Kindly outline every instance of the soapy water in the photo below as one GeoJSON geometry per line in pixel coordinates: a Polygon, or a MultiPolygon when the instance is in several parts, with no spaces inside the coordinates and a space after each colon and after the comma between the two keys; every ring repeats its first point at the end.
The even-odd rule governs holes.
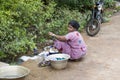
{"type": "Polygon", "coordinates": [[[56,58],[52,58],[51,60],[56,61],[65,60],[65,58],[64,57],[60,58],[61,57],[54,57],[56,58]]]}
{"type": "Polygon", "coordinates": [[[56,60],[64,60],[66,58],[56,58],[56,60]]]}

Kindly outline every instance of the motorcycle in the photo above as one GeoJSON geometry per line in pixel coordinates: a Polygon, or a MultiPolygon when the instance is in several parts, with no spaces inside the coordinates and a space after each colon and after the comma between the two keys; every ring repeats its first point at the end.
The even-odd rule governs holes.
{"type": "Polygon", "coordinates": [[[91,10],[92,14],[90,14],[90,18],[87,22],[86,29],[87,34],[90,36],[95,36],[100,30],[100,25],[103,21],[102,12],[103,14],[103,2],[104,1],[100,0],[96,2],[93,9],[91,10]]]}

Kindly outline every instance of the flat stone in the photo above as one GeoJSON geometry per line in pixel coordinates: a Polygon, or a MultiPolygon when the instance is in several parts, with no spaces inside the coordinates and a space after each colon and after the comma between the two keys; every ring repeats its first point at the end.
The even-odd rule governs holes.
{"type": "Polygon", "coordinates": [[[9,64],[2,62],[0,62],[0,67],[7,66],[9,66],[9,64]]]}

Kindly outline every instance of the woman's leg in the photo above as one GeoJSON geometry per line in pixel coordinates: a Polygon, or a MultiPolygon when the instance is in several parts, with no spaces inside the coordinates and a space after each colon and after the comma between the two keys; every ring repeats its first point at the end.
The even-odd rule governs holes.
{"type": "Polygon", "coordinates": [[[67,54],[69,54],[70,56],[71,51],[70,47],[66,42],[62,42],[57,40],[55,42],[54,40],[54,45],[53,46],[61,52],[67,54]]]}
{"type": "Polygon", "coordinates": [[[74,60],[75,58],[75,60],[80,58],[84,56],[85,54],[85,52],[81,51],[80,51],[77,49],[74,50],[72,49],[71,48],[66,42],[62,42],[57,40],[55,42],[54,40],[54,45],[53,45],[56,49],[60,50],[58,51],[69,55],[70,55],[71,58],[69,59],[74,60]]]}

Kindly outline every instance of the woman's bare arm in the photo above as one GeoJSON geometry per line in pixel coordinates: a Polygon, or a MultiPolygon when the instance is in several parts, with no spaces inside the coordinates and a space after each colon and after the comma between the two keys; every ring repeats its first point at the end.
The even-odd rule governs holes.
{"type": "Polygon", "coordinates": [[[65,37],[66,36],[63,36],[57,35],[51,32],[49,32],[49,36],[50,35],[61,41],[67,41],[65,37]]]}

